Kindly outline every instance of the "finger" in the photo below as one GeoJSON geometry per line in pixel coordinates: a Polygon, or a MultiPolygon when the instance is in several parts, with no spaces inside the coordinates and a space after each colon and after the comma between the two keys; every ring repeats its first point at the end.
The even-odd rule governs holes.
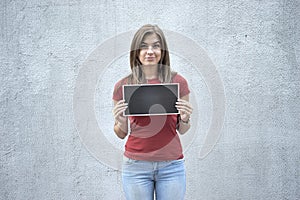
{"type": "Polygon", "coordinates": [[[125,100],[123,99],[119,101],[118,101],[116,105],[125,103],[125,100]]]}
{"type": "Polygon", "coordinates": [[[126,110],[121,110],[117,113],[116,113],[115,117],[114,115],[115,121],[123,121],[125,117],[124,118],[123,112],[126,110]]]}
{"type": "Polygon", "coordinates": [[[185,110],[191,112],[193,111],[192,107],[190,107],[186,105],[176,105],[175,107],[178,109],[185,110]]]}
{"type": "Polygon", "coordinates": [[[124,104],[117,105],[112,109],[117,110],[121,108],[128,107],[128,104],[124,103],[124,104]]]}
{"type": "Polygon", "coordinates": [[[177,101],[176,104],[179,104],[190,105],[190,102],[188,101],[183,100],[181,101],[177,101]]]}
{"type": "Polygon", "coordinates": [[[190,107],[178,105],[176,105],[176,108],[179,110],[187,112],[192,113],[192,110],[194,110],[190,107]]]}
{"type": "Polygon", "coordinates": [[[119,102],[114,106],[113,111],[114,112],[116,110],[121,109],[129,105],[127,104],[129,103],[119,102]]]}
{"type": "Polygon", "coordinates": [[[191,104],[187,101],[181,100],[183,101],[178,101],[177,100],[176,105],[185,105],[191,108],[191,104]]]}
{"type": "Polygon", "coordinates": [[[179,110],[179,112],[181,115],[186,114],[187,115],[191,115],[191,112],[184,110],[179,110]]]}
{"type": "Polygon", "coordinates": [[[115,106],[116,107],[121,107],[125,105],[127,105],[129,104],[124,102],[126,101],[122,100],[118,102],[115,106]]]}
{"type": "Polygon", "coordinates": [[[114,110],[114,114],[115,116],[120,115],[120,113],[124,112],[127,108],[129,106],[123,106],[125,107],[120,107],[114,110]]]}
{"type": "Polygon", "coordinates": [[[114,116],[120,115],[119,114],[120,112],[124,112],[127,108],[129,106],[126,105],[122,105],[124,106],[118,106],[113,109],[113,112],[114,116]]]}
{"type": "Polygon", "coordinates": [[[115,116],[115,118],[119,118],[119,117],[123,116],[123,112],[126,110],[121,110],[117,112],[115,116]]]}

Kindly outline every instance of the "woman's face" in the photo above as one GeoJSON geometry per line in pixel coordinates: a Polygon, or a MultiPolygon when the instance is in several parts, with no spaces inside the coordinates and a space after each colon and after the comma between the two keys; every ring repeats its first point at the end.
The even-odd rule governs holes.
{"type": "Polygon", "coordinates": [[[145,36],[140,46],[140,48],[139,59],[142,64],[143,65],[150,66],[157,65],[159,62],[161,58],[161,44],[159,39],[157,35],[155,34],[151,34],[145,36]]]}

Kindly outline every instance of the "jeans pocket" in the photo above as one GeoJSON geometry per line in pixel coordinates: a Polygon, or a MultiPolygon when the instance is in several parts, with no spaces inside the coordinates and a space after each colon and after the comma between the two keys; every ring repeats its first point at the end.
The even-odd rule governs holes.
{"type": "Polygon", "coordinates": [[[184,163],[185,161],[185,160],[183,157],[182,159],[174,160],[170,163],[173,165],[180,165],[184,163]]]}
{"type": "Polygon", "coordinates": [[[125,156],[123,156],[123,165],[131,165],[135,163],[136,162],[138,161],[133,159],[132,159],[125,156]]]}

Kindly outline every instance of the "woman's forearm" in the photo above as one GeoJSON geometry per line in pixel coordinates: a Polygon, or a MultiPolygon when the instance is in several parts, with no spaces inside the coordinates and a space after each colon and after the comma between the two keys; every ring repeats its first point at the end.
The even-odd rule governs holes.
{"type": "Polygon", "coordinates": [[[190,120],[188,122],[184,122],[181,120],[179,120],[179,124],[178,131],[180,134],[183,134],[187,132],[190,128],[191,127],[190,120]]]}
{"type": "Polygon", "coordinates": [[[114,131],[119,138],[123,139],[127,136],[128,132],[128,127],[127,123],[122,124],[118,122],[115,122],[114,127],[114,131]]]}

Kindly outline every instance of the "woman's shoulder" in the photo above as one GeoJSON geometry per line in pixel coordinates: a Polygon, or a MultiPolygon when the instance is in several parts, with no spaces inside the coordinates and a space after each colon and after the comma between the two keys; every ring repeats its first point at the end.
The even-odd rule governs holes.
{"type": "Polygon", "coordinates": [[[129,80],[129,76],[125,76],[127,77],[123,77],[123,78],[118,80],[115,85],[116,88],[120,87],[124,85],[128,84],[129,80]]]}
{"type": "Polygon", "coordinates": [[[177,74],[173,76],[173,78],[172,82],[175,83],[179,83],[180,87],[180,97],[182,97],[190,93],[189,87],[187,82],[185,78],[181,75],[177,73],[177,74]]]}
{"type": "Polygon", "coordinates": [[[175,71],[173,75],[172,82],[178,83],[185,82],[186,82],[186,80],[183,76],[176,72],[175,71]]]}
{"type": "Polygon", "coordinates": [[[113,100],[118,101],[122,99],[123,95],[122,92],[123,94],[122,90],[122,86],[128,84],[128,77],[129,76],[125,77],[117,81],[114,87],[113,96],[113,100]]]}

